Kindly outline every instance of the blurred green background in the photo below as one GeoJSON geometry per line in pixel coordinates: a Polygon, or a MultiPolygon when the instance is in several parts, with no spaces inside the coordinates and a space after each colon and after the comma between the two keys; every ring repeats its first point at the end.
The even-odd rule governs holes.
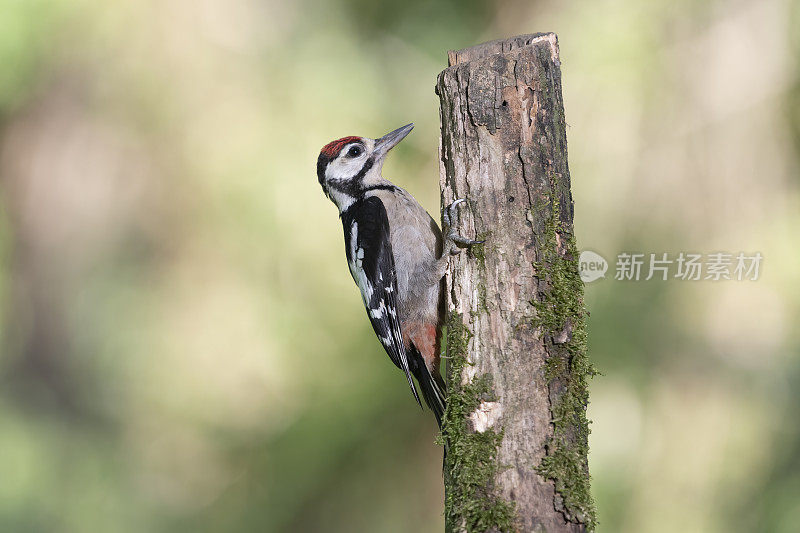
{"type": "Polygon", "coordinates": [[[349,133],[375,137],[413,120],[418,128],[391,156],[384,174],[412,191],[431,212],[438,213],[438,102],[432,88],[449,50],[519,33],[554,31],[559,33],[578,244],[613,260],[618,252],[762,252],[762,277],[756,282],[598,281],[587,286],[591,355],[603,374],[592,382],[590,461],[602,532],[794,532],[800,522],[800,278],[798,166],[800,159],[800,8],[788,0],[423,1],[309,0],[0,0],[0,478],[0,532],[266,531],[371,532],[443,531],[440,449],[433,445],[435,422],[414,406],[404,381],[376,342],[345,264],[337,212],[320,191],[314,171],[319,147],[349,133]]]}

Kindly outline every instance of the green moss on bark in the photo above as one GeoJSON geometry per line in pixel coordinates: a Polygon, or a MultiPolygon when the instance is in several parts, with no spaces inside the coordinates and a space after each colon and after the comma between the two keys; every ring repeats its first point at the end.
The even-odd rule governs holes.
{"type": "Polygon", "coordinates": [[[478,244],[473,245],[468,248],[468,254],[474,258],[478,261],[481,272],[485,272],[485,242],[489,236],[489,232],[483,232],[476,235],[476,240],[481,241],[485,241],[478,244]]]}
{"type": "Polygon", "coordinates": [[[478,262],[479,278],[477,281],[478,297],[477,312],[471,311],[471,316],[477,316],[480,312],[487,313],[489,312],[487,296],[487,289],[485,281],[485,274],[486,270],[485,261],[485,242],[489,236],[490,232],[484,232],[477,235],[476,240],[483,241],[478,244],[473,245],[468,248],[468,254],[478,262]]]}
{"type": "Polygon", "coordinates": [[[514,531],[514,523],[516,516],[514,504],[499,497],[493,492],[493,481],[499,468],[497,461],[497,450],[503,439],[503,433],[489,429],[481,433],[472,432],[468,425],[468,416],[484,401],[492,400],[491,380],[489,375],[475,377],[467,384],[461,383],[464,368],[468,365],[467,348],[471,333],[463,323],[461,315],[451,312],[447,321],[446,339],[446,350],[450,379],[447,404],[443,422],[443,431],[440,438],[447,448],[444,468],[446,493],[445,504],[446,532],[514,531]]]}
{"type": "Polygon", "coordinates": [[[574,237],[568,229],[562,226],[558,198],[555,193],[550,202],[551,212],[545,227],[545,233],[541,249],[541,261],[535,265],[540,279],[546,281],[546,289],[539,293],[540,299],[533,303],[537,313],[534,323],[548,337],[545,344],[549,355],[545,365],[545,374],[550,390],[553,435],[546,444],[546,455],[536,469],[539,474],[554,481],[559,500],[556,505],[568,519],[584,523],[591,532],[596,526],[596,509],[591,493],[587,458],[588,450],[589,421],[586,415],[588,400],[588,380],[597,373],[588,358],[586,312],[583,300],[584,288],[579,272],[577,250],[574,237]]]}

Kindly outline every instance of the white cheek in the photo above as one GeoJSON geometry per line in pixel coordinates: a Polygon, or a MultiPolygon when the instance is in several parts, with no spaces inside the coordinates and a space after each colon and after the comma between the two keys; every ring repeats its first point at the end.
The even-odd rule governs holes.
{"type": "Polygon", "coordinates": [[[364,164],[363,157],[358,157],[360,158],[352,159],[338,160],[328,167],[327,178],[332,181],[341,181],[353,178],[360,170],[364,164]]]}

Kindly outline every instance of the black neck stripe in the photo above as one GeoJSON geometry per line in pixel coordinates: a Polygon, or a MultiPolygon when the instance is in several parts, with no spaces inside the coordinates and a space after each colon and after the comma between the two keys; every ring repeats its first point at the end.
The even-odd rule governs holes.
{"type": "Polygon", "coordinates": [[[369,157],[365,162],[361,169],[354,177],[352,181],[355,182],[360,183],[363,179],[368,171],[373,167],[374,163],[374,157],[369,157]]]}
{"type": "Polygon", "coordinates": [[[397,190],[397,187],[391,184],[377,184],[379,185],[374,185],[366,187],[367,188],[361,189],[365,192],[375,190],[386,190],[393,191],[397,190]]]}

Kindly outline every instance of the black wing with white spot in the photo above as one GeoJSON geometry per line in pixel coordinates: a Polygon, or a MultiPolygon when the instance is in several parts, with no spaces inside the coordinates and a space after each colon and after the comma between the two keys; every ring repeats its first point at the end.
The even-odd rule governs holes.
{"type": "Polygon", "coordinates": [[[415,399],[420,402],[410,369],[404,346],[400,324],[397,314],[397,279],[390,237],[389,222],[385,208],[380,198],[372,196],[362,199],[356,202],[342,214],[347,258],[351,274],[359,288],[370,320],[375,332],[393,363],[405,373],[415,399]]]}

